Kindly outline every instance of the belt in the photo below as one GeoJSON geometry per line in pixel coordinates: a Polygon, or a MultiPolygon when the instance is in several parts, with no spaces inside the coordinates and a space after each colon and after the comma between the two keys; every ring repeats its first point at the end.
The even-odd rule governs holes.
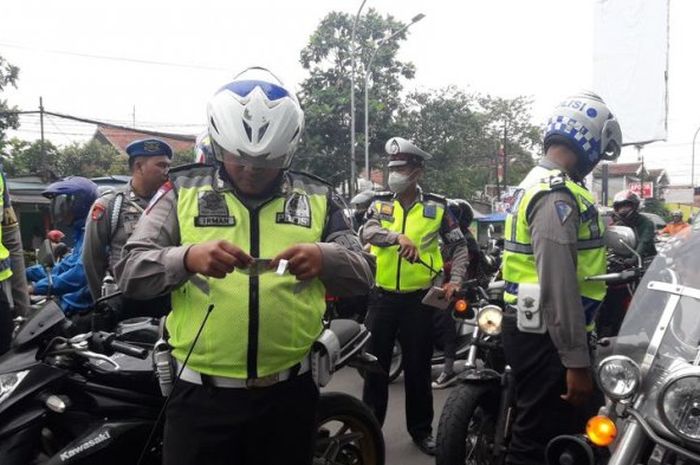
{"type": "Polygon", "coordinates": [[[283,381],[285,381],[310,371],[311,365],[309,355],[300,362],[286,370],[262,377],[245,379],[208,375],[196,371],[186,366],[183,368],[182,362],[176,359],[177,370],[182,372],[180,378],[185,381],[199,385],[208,385],[220,388],[241,389],[251,389],[268,387],[283,381]]]}

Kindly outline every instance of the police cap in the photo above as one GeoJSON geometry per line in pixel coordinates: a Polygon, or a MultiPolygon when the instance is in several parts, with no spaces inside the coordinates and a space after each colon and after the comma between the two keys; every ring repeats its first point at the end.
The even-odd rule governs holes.
{"type": "Polygon", "coordinates": [[[386,153],[389,155],[389,167],[396,167],[410,164],[422,166],[425,160],[429,160],[433,157],[429,153],[425,152],[409,141],[400,137],[393,137],[386,142],[385,149],[386,153]]]}
{"type": "Polygon", "coordinates": [[[137,140],[130,143],[126,148],[126,152],[130,158],[137,157],[162,156],[167,156],[170,160],[173,154],[172,149],[167,143],[161,140],[153,138],[147,139],[137,140]]]}

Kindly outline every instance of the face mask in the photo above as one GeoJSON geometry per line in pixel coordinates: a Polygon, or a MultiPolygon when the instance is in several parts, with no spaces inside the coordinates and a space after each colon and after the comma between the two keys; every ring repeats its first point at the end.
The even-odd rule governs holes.
{"type": "Polygon", "coordinates": [[[404,174],[397,172],[389,172],[388,183],[389,189],[393,192],[397,194],[401,194],[413,183],[414,179],[415,170],[409,174],[404,174]]]}

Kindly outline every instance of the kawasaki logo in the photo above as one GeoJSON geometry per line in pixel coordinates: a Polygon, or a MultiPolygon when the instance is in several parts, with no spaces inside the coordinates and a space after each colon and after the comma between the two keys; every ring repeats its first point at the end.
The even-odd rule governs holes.
{"type": "Polygon", "coordinates": [[[81,444],[60,454],[60,460],[64,462],[77,455],[102,443],[110,439],[111,439],[110,431],[106,430],[92,437],[81,444]]]}

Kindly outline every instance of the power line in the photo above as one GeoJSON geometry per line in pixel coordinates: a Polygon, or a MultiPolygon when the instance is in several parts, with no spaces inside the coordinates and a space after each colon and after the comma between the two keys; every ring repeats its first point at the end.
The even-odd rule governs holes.
{"type": "Polygon", "coordinates": [[[7,43],[0,43],[1,46],[39,52],[75,56],[85,58],[127,62],[142,64],[164,66],[178,67],[183,68],[200,69],[214,71],[230,71],[229,69],[210,66],[171,62],[149,60],[125,57],[119,57],[84,53],[61,50],[41,49],[24,45],[7,43]]]}

